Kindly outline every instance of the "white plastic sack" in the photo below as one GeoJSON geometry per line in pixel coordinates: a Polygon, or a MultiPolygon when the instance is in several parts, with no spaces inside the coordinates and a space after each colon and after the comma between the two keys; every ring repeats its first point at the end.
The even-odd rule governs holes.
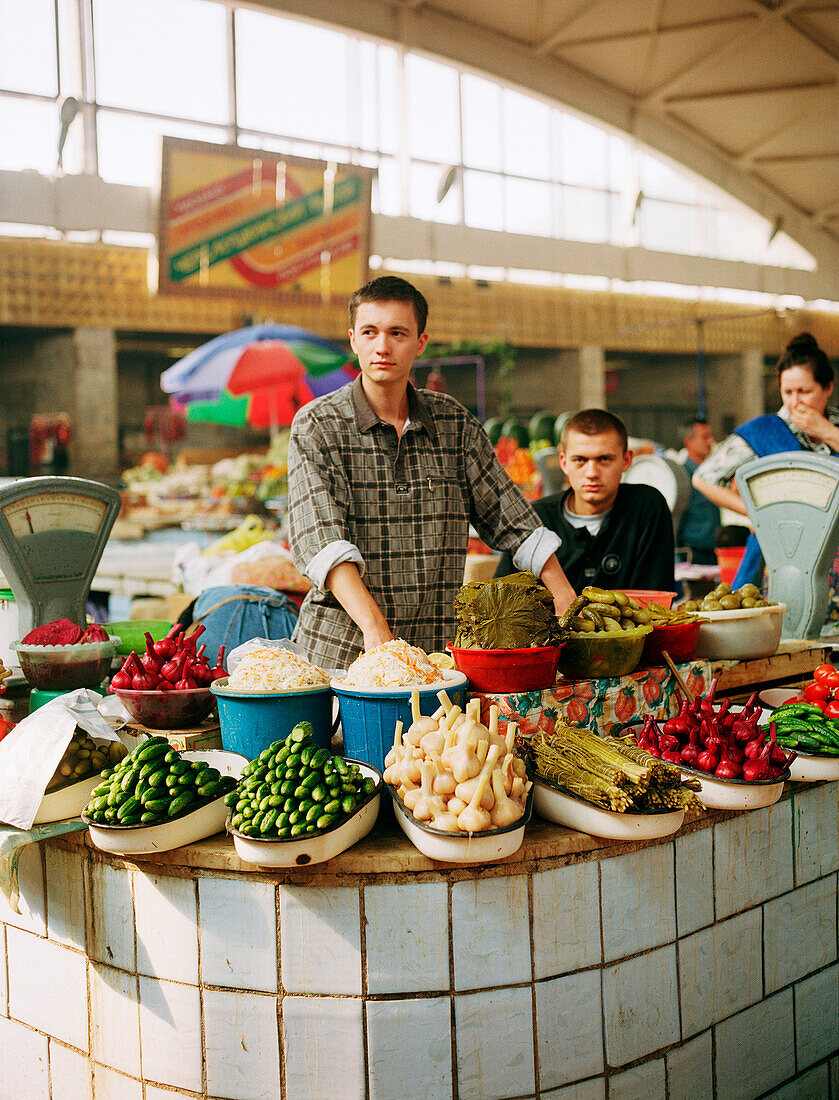
{"type": "Polygon", "coordinates": [[[77,725],[93,737],[111,741],[122,741],[98,712],[99,695],[84,687],[55,698],[19,722],[0,743],[0,820],[23,830],[31,827],[49,782],[60,763],[77,725]]]}
{"type": "Polygon", "coordinates": [[[233,567],[240,563],[251,563],[270,558],[291,562],[291,554],[277,542],[265,541],[255,544],[241,552],[229,551],[206,556],[196,542],[189,542],[180,548],[174,559],[172,581],[181,586],[185,592],[198,594],[207,588],[232,584],[233,567]]]}

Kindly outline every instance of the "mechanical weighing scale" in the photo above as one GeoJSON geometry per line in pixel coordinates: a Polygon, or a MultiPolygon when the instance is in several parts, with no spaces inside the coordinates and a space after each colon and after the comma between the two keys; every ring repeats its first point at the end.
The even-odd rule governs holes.
{"type": "Polygon", "coordinates": [[[86,603],[92,581],[121,504],[119,492],[104,484],[74,477],[44,476],[23,479],[0,488],[0,568],[12,590],[18,607],[20,638],[32,629],[60,618],[67,618],[84,628],[86,620],[86,603]]]}
{"type": "Polygon", "coordinates": [[[735,481],[755,531],[768,571],[769,600],[789,605],[783,621],[783,636],[789,638],[818,638],[826,619],[829,600],[828,574],[834,560],[839,542],[839,461],[835,457],[795,451],[754,459],[744,464],[736,473],[735,481]]]}

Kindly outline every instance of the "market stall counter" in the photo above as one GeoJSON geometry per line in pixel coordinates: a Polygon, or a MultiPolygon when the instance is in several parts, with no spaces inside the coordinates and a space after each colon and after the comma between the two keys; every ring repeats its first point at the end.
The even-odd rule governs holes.
{"type": "Polygon", "coordinates": [[[707,812],[674,838],[642,844],[618,844],[533,820],[520,851],[500,864],[444,867],[419,854],[386,816],[362,842],[319,868],[265,872],[238,860],[230,840],[220,836],[164,854],[129,860],[95,850],[85,832],[26,847],[20,862],[20,914],[0,896],[0,1075],[6,1095],[41,1097],[220,1097],[229,1098],[402,1096],[419,1090],[427,1097],[532,1097],[574,1085],[574,1095],[757,1097],[793,1081],[796,1095],[828,1096],[839,1067],[839,964],[837,960],[837,785],[794,786],[774,807],[743,814],[707,812]]]}

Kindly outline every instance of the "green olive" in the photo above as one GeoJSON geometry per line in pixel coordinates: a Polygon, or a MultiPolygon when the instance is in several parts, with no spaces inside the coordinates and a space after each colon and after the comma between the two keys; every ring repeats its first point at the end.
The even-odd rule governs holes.
{"type": "Polygon", "coordinates": [[[753,598],[747,596],[742,598],[740,606],[744,609],[748,609],[757,606],[757,601],[753,598]]]}
{"type": "Polygon", "coordinates": [[[755,600],[754,607],[764,607],[771,606],[769,602],[761,598],[755,600]]]}
{"type": "Polygon", "coordinates": [[[732,593],[721,596],[718,602],[723,610],[735,610],[740,608],[740,597],[732,593]]]}
{"type": "Polygon", "coordinates": [[[713,598],[706,597],[702,602],[701,610],[708,611],[715,611],[724,610],[720,601],[713,598]]]}
{"type": "Polygon", "coordinates": [[[731,594],[732,590],[731,585],[725,582],[718,585],[711,594],[718,598],[723,595],[731,594]]]}
{"type": "Polygon", "coordinates": [[[747,597],[755,599],[761,598],[761,593],[758,587],[751,583],[747,583],[737,590],[742,597],[747,597]]]}

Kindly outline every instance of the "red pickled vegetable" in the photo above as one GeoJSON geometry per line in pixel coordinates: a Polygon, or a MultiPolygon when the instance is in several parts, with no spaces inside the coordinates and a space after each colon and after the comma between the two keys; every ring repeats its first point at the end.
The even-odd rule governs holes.
{"type": "Polygon", "coordinates": [[[147,672],[159,673],[162,662],[158,655],[154,651],[154,641],[149,631],[145,632],[146,646],[146,651],[141,659],[141,663],[147,672]]]}
{"type": "Polygon", "coordinates": [[[698,745],[690,741],[680,751],[681,761],[690,766],[696,766],[696,762],[700,752],[698,745]]]}
{"type": "Polygon", "coordinates": [[[82,640],[83,632],[78,625],[67,618],[63,618],[33,629],[22,640],[23,644],[32,645],[58,645],[77,644],[82,640]]]}
{"type": "Polygon", "coordinates": [[[714,772],[719,763],[719,755],[715,752],[713,748],[709,748],[699,754],[696,761],[696,767],[701,770],[708,772],[714,772]]]}
{"type": "Polygon", "coordinates": [[[121,668],[113,677],[110,684],[111,689],[124,690],[130,690],[132,686],[132,675],[121,668]]]}
{"type": "Polygon", "coordinates": [[[220,644],[218,652],[217,662],[215,666],[212,670],[212,676],[213,680],[219,679],[227,675],[224,665],[224,661],[226,646],[220,644]]]}
{"type": "Polygon", "coordinates": [[[753,760],[758,758],[763,750],[764,744],[762,736],[761,736],[750,741],[745,745],[744,752],[746,759],[753,760]]]}
{"type": "Polygon", "coordinates": [[[740,765],[733,760],[727,755],[723,755],[718,765],[714,771],[715,776],[722,778],[738,778],[742,777],[743,771],[740,765]]]}
{"type": "Polygon", "coordinates": [[[154,644],[155,654],[160,658],[162,662],[175,656],[179,648],[178,634],[183,630],[183,625],[175,622],[163,639],[161,639],[154,644]]]}
{"type": "Polygon", "coordinates": [[[160,676],[168,680],[175,684],[181,677],[184,663],[189,654],[188,650],[180,649],[176,656],[164,663],[160,669],[160,676]]]}
{"type": "Polygon", "coordinates": [[[135,674],[132,679],[132,689],[138,691],[151,691],[156,689],[159,678],[157,673],[149,672],[144,669],[141,673],[135,674]]]}
{"type": "Polygon", "coordinates": [[[93,623],[86,628],[80,640],[81,643],[89,643],[105,641],[109,641],[109,636],[106,630],[99,624],[93,623]]]}
{"type": "Polygon", "coordinates": [[[668,750],[661,753],[661,759],[679,765],[683,763],[682,757],[678,751],[668,750]]]}

